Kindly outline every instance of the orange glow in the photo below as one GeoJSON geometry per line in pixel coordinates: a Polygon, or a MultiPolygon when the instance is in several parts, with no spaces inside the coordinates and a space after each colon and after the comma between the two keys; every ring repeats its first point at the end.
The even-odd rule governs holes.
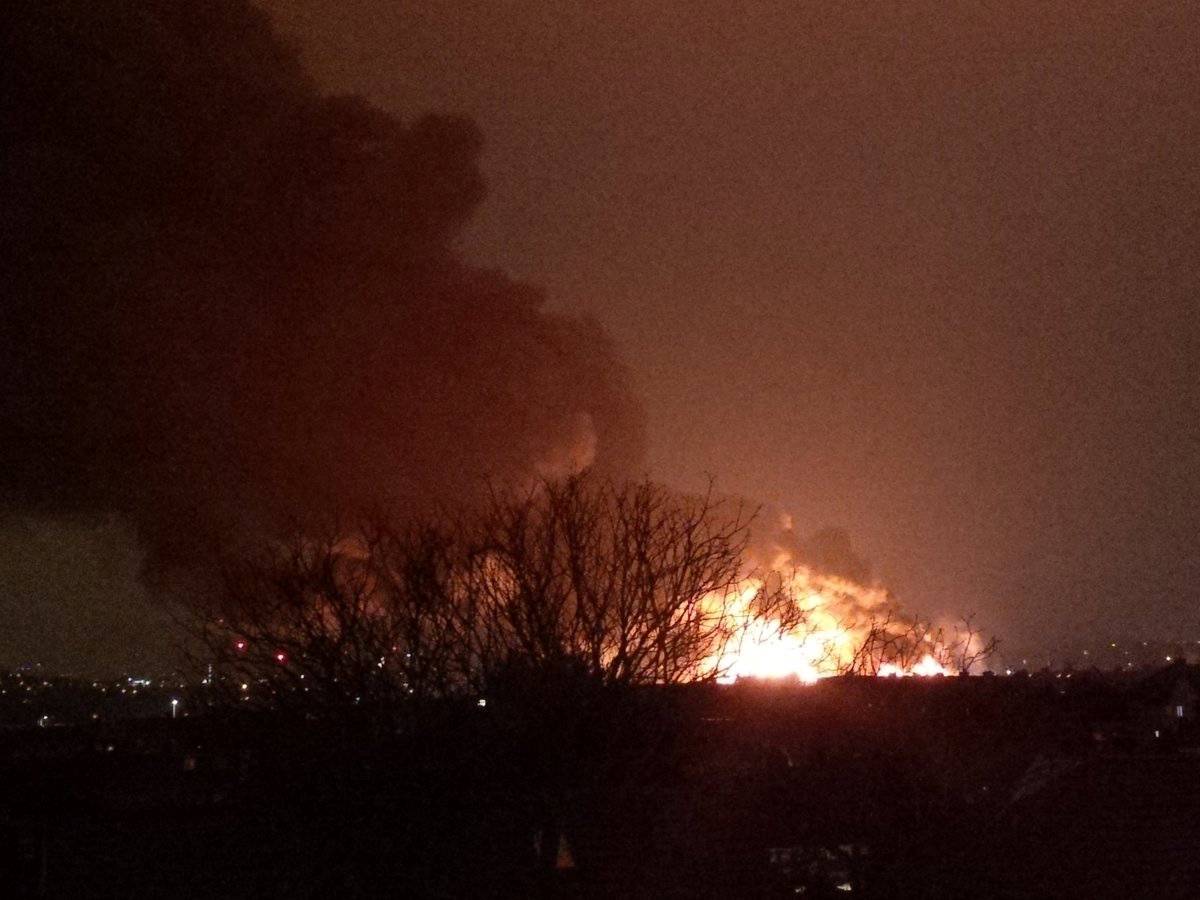
{"type": "Polygon", "coordinates": [[[718,680],[728,684],[742,678],[777,679],[793,678],[805,683],[840,674],[850,673],[897,677],[959,674],[950,661],[966,644],[956,647],[943,640],[941,632],[932,630],[903,615],[894,599],[881,587],[868,587],[799,567],[781,585],[803,615],[803,623],[787,629],[776,619],[756,617],[752,606],[764,584],[760,578],[747,578],[732,599],[712,598],[713,610],[722,609],[731,620],[731,637],[702,665],[702,671],[718,673],[718,680]]]}

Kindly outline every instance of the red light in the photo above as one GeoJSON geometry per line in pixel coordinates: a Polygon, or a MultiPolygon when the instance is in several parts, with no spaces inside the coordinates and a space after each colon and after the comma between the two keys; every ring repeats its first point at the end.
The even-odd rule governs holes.
{"type": "Polygon", "coordinates": [[[245,640],[239,640],[234,643],[235,649],[239,652],[243,652],[246,650],[247,644],[245,640]]]}
{"type": "Polygon", "coordinates": [[[287,656],[284,652],[280,651],[275,654],[275,659],[280,665],[286,664],[287,660],[287,656]]]}

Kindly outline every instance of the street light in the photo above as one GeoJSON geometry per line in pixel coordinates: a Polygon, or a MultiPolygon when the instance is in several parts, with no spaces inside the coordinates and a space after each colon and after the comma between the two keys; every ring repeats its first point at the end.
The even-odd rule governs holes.
{"type": "Polygon", "coordinates": [[[175,719],[177,716],[177,709],[180,702],[178,698],[172,698],[170,702],[171,704],[172,719],[175,719]]]}

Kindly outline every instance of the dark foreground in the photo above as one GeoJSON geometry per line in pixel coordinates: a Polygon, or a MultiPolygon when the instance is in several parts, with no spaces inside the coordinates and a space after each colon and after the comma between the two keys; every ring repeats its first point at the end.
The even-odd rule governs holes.
{"type": "Polygon", "coordinates": [[[1116,682],[1103,676],[833,681],[810,688],[788,685],[648,691],[620,696],[491,698],[485,707],[427,709],[401,723],[374,714],[339,720],[215,710],[205,715],[13,730],[1,735],[0,843],[6,896],[97,897],[520,897],[1193,897],[1200,890],[1200,755],[1192,754],[1193,672],[1176,667],[1145,682],[1116,682]]]}

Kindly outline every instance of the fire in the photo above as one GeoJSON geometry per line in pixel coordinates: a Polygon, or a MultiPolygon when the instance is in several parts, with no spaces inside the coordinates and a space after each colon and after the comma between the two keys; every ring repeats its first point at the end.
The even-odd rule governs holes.
{"type": "Polygon", "coordinates": [[[714,609],[719,602],[732,627],[720,650],[705,660],[704,670],[719,673],[718,680],[728,684],[741,678],[775,679],[791,677],[808,684],[838,674],[853,673],[897,677],[959,674],[951,659],[968,657],[978,639],[973,635],[946,637],[944,630],[934,629],[902,614],[885,588],[864,586],[798,566],[790,576],[770,586],[762,578],[746,578],[733,598],[713,598],[714,609]],[[757,615],[754,603],[763,590],[779,587],[796,606],[797,623],[785,623],[779,618],[757,615]]]}
{"type": "Polygon", "coordinates": [[[904,677],[912,675],[930,677],[930,676],[956,674],[953,670],[949,669],[930,654],[925,654],[920,661],[907,670],[893,663],[883,663],[876,674],[881,677],[904,677]]]}

